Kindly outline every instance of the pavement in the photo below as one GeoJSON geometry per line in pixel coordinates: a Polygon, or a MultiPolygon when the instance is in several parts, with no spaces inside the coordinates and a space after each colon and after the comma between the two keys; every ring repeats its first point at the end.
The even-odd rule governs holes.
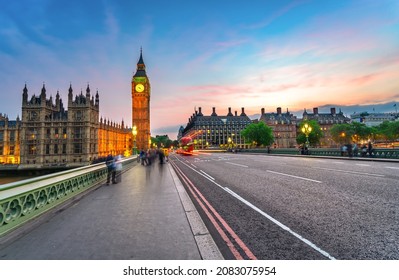
{"type": "Polygon", "coordinates": [[[4,245],[0,248],[0,259],[17,260],[127,260],[131,259],[142,260],[219,260],[223,257],[203,222],[173,169],[169,163],[161,164],[157,161],[149,166],[143,166],[139,163],[122,173],[122,181],[117,184],[103,185],[87,194],[68,206],[57,210],[55,214],[49,215],[19,238],[4,245]]]}

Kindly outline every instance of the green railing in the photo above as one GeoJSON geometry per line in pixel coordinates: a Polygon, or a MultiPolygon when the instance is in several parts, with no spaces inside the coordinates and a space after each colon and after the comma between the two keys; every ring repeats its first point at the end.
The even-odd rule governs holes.
{"type": "MultiPolygon", "coordinates": [[[[104,183],[107,177],[107,169],[105,163],[100,163],[42,176],[7,184],[0,185],[0,237],[4,236],[29,221],[84,192],[89,190],[104,183]]],[[[129,168],[136,162],[136,158],[128,158],[122,160],[123,171],[129,168]]]]}
{"type": "MultiPolygon", "coordinates": [[[[369,153],[364,154],[363,156],[360,150],[356,157],[365,157],[397,159],[399,159],[399,149],[392,149],[376,148],[378,149],[373,149],[373,154],[372,152],[371,157],[369,153]]],[[[300,155],[301,153],[299,149],[292,148],[280,149],[272,149],[268,150],[264,148],[257,149],[242,149],[241,152],[257,153],[270,154],[283,154],[300,155]]],[[[340,149],[336,148],[309,148],[309,155],[319,156],[323,156],[342,157],[340,149]]],[[[348,157],[346,154],[344,156],[348,157]]]]}

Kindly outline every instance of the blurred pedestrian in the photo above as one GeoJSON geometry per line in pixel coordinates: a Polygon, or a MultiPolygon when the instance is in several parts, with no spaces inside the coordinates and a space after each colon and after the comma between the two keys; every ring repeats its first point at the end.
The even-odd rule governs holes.
{"type": "Polygon", "coordinates": [[[115,183],[115,162],[114,157],[110,154],[109,154],[106,159],[106,164],[108,173],[107,174],[107,179],[106,184],[109,185],[111,180],[112,180],[112,183],[115,183]]]}
{"type": "Polygon", "coordinates": [[[122,157],[121,155],[117,155],[115,159],[115,183],[121,182],[121,176],[123,167],[122,164],[122,157]]]}
{"type": "Polygon", "coordinates": [[[373,147],[371,142],[368,142],[368,153],[371,158],[373,154],[373,147]]]}

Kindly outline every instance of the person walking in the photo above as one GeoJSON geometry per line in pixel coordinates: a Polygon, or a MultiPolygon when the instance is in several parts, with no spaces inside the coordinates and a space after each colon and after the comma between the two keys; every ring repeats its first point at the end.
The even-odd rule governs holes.
{"type": "Polygon", "coordinates": [[[139,156],[141,161],[141,165],[145,165],[145,163],[146,159],[145,161],[146,154],[143,149],[142,151],[141,149],[139,156]]]}
{"type": "Polygon", "coordinates": [[[369,157],[372,157],[373,153],[373,147],[371,142],[368,142],[368,151],[369,157]]]}
{"type": "Polygon", "coordinates": [[[109,185],[112,178],[112,183],[116,183],[115,178],[115,162],[114,157],[110,154],[109,154],[106,159],[106,164],[108,173],[107,174],[107,179],[106,184],[109,185]]]}
{"type": "Polygon", "coordinates": [[[115,183],[121,182],[122,178],[121,177],[123,165],[122,167],[122,157],[121,155],[117,155],[115,159],[115,183]]]}

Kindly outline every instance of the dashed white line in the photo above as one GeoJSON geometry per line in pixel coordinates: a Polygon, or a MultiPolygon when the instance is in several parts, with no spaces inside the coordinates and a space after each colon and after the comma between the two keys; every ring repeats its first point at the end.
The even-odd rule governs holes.
{"type": "Polygon", "coordinates": [[[240,164],[228,162],[225,163],[229,164],[234,165],[242,167],[248,168],[248,166],[240,164]]]}
{"type": "Polygon", "coordinates": [[[214,178],[202,170],[200,170],[201,173],[207,177],[212,180],[215,180],[215,178],[214,178]]]}
{"type": "Polygon", "coordinates": [[[331,171],[335,171],[344,173],[355,174],[364,175],[380,177],[385,177],[385,175],[379,174],[369,173],[353,171],[343,170],[335,169],[325,168],[317,167],[313,167],[314,169],[318,169],[331,171]]]}
{"type": "Polygon", "coordinates": [[[291,177],[304,180],[310,181],[318,183],[323,183],[320,181],[311,179],[303,177],[301,177],[293,175],[277,172],[269,170],[266,170],[267,172],[276,174],[284,176],[291,177]]]}
{"type": "Polygon", "coordinates": [[[358,164],[360,163],[356,164],[358,166],[371,166],[368,164],[358,164]]]}
{"type": "MultiPolygon", "coordinates": [[[[183,164],[187,166],[187,167],[191,169],[195,172],[203,176],[219,187],[239,200],[271,221],[281,228],[285,230],[297,238],[317,251],[331,260],[335,260],[335,258],[328,253],[317,246],[309,240],[303,237],[289,228],[289,227],[283,224],[271,216],[261,210],[228,188],[224,187],[217,183],[213,180],[206,176],[203,171],[199,172],[186,164],[182,161],[178,160],[183,164]]],[[[282,174],[284,173],[279,173],[282,174]]],[[[286,175],[288,174],[283,174],[286,175]]],[[[310,180],[312,179],[307,179],[310,180]]]]}
{"type": "Polygon", "coordinates": [[[399,169],[399,167],[386,167],[384,168],[391,169],[399,169]]]}
{"type": "Polygon", "coordinates": [[[325,251],[323,250],[307,239],[303,237],[299,234],[290,229],[289,227],[283,224],[271,216],[264,212],[254,205],[237,194],[228,188],[226,186],[224,189],[233,196],[266,218],[281,228],[285,230],[297,238],[317,251],[323,255],[331,260],[335,260],[335,258],[325,251]]]}

